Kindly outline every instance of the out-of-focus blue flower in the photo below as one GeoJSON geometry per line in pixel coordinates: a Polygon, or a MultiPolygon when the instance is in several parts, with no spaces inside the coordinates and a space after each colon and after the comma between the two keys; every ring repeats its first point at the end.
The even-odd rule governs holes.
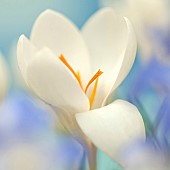
{"type": "Polygon", "coordinates": [[[123,153],[120,157],[121,161],[124,166],[124,170],[168,170],[169,164],[168,162],[169,160],[161,151],[154,148],[152,144],[148,143],[141,143],[139,141],[128,147],[128,149],[125,149],[123,153]]]}
{"type": "Polygon", "coordinates": [[[165,91],[170,91],[170,77],[168,76],[170,73],[170,67],[167,65],[159,63],[157,59],[156,58],[152,58],[152,59],[148,65],[141,70],[139,74],[140,74],[138,78],[135,83],[134,82],[135,88],[133,90],[134,92],[141,93],[142,90],[148,88],[150,86],[152,86],[154,88],[158,88],[156,89],[160,92],[164,90],[165,91]],[[161,89],[158,89],[159,88],[161,89]]]}
{"type": "Polygon", "coordinates": [[[148,36],[150,40],[150,43],[153,49],[152,50],[152,55],[150,55],[151,60],[153,56],[159,60],[156,62],[161,62],[161,63],[169,65],[170,57],[169,58],[170,54],[170,47],[169,49],[170,41],[170,36],[169,32],[170,34],[169,24],[165,27],[157,27],[153,28],[150,30],[148,30],[148,36]]]}
{"type": "Polygon", "coordinates": [[[31,98],[21,93],[17,93],[19,94],[11,95],[10,95],[8,99],[1,105],[0,112],[0,117],[1,115],[0,122],[0,130],[4,131],[4,133],[6,133],[6,129],[10,134],[10,130],[13,133],[18,132],[22,134],[23,135],[27,135],[30,133],[32,133],[38,130],[42,130],[52,124],[52,120],[49,115],[45,109],[41,109],[39,105],[38,107],[31,99],[31,98]]]}
{"type": "Polygon", "coordinates": [[[144,119],[147,135],[147,141],[153,145],[156,148],[167,154],[170,154],[170,147],[169,143],[170,131],[170,95],[170,79],[168,75],[170,74],[170,67],[167,65],[161,63],[155,58],[153,58],[147,66],[140,69],[137,74],[137,78],[133,80],[133,82],[128,90],[127,97],[128,95],[129,100],[137,106],[144,119]]]}
{"type": "Polygon", "coordinates": [[[164,100],[158,112],[153,128],[153,132],[155,140],[156,146],[165,154],[169,156],[170,154],[170,96],[168,93],[164,100]]]}
{"type": "MultiPolygon", "coordinates": [[[[170,91],[170,79],[168,75],[170,74],[170,68],[166,65],[159,63],[154,57],[149,64],[145,67],[141,68],[142,69],[138,72],[137,77],[132,83],[128,93],[129,99],[139,107],[143,107],[142,112],[143,114],[144,110],[147,112],[150,120],[150,123],[155,121],[156,116],[162,104],[161,104],[166,96],[170,91]]],[[[145,115],[142,116],[146,116],[146,113],[145,115]]]]}
{"type": "Polygon", "coordinates": [[[11,94],[9,97],[0,107],[0,169],[7,170],[21,170],[19,169],[30,170],[65,170],[72,169],[79,170],[80,165],[84,154],[83,148],[72,138],[54,129],[56,121],[57,122],[51,114],[49,110],[41,104],[37,102],[32,100],[29,96],[22,92],[23,93],[11,94]]]}

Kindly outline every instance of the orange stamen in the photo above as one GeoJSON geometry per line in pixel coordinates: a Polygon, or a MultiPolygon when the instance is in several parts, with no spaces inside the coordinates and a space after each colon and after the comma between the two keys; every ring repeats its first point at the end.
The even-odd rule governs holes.
{"type": "Polygon", "coordinates": [[[70,65],[62,54],[60,54],[59,58],[67,67],[72,73],[75,77],[77,80],[81,88],[83,89],[81,78],[79,71],[77,74],[72,67],[70,65]]]}
{"type": "Polygon", "coordinates": [[[97,76],[95,83],[95,84],[92,91],[91,95],[89,99],[90,105],[90,109],[92,109],[92,107],[96,93],[97,89],[98,81],[99,78],[97,76]]]}
{"type": "MultiPolygon", "coordinates": [[[[86,93],[90,85],[95,81],[94,87],[93,87],[90,98],[89,97],[90,109],[91,109],[96,95],[98,83],[99,77],[103,72],[99,70],[97,72],[91,79],[88,83],[85,89],[85,93],[86,93]]],[[[70,65],[62,54],[59,56],[59,58],[72,73],[75,77],[77,80],[79,84],[83,91],[83,87],[80,73],[78,70],[77,74],[74,70],[70,65]]]]}
{"type": "Polygon", "coordinates": [[[82,89],[83,89],[83,87],[81,77],[80,72],[78,70],[77,75],[78,81],[82,89]]]}
{"type": "Polygon", "coordinates": [[[85,93],[86,93],[90,85],[96,80],[97,82],[96,78],[97,79],[103,72],[99,70],[98,71],[91,79],[88,83],[85,89],[85,93]]]}

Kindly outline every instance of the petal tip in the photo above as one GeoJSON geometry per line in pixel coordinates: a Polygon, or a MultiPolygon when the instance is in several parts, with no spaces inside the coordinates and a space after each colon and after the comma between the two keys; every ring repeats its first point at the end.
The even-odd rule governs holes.
{"type": "Polygon", "coordinates": [[[25,38],[26,38],[24,34],[21,34],[18,40],[18,43],[22,42],[25,38]]]}
{"type": "Polygon", "coordinates": [[[27,39],[23,33],[19,38],[18,40],[17,47],[17,57],[19,55],[21,50],[23,47],[23,45],[26,39],[27,39]]]}
{"type": "Polygon", "coordinates": [[[38,18],[44,16],[51,14],[56,13],[54,10],[50,9],[47,9],[45,10],[40,14],[38,18]]]}
{"type": "Polygon", "coordinates": [[[27,38],[24,34],[21,34],[18,40],[17,48],[17,50],[19,46],[20,47],[22,45],[24,45],[22,44],[29,40],[27,38]]]}

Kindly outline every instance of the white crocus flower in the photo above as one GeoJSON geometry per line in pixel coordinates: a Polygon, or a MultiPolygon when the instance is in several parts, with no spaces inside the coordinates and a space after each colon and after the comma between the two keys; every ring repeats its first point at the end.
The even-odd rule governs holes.
{"type": "Polygon", "coordinates": [[[8,82],[9,80],[8,75],[9,77],[8,73],[7,66],[3,56],[0,51],[0,100],[4,100],[3,99],[7,93],[8,87],[8,82]]]}
{"type": "Polygon", "coordinates": [[[95,167],[92,153],[95,149],[84,133],[100,148],[115,158],[116,154],[123,145],[138,137],[144,137],[145,133],[143,121],[136,107],[129,103],[121,100],[118,100],[105,107],[104,106],[112,96],[117,87],[127,75],[131,68],[135,58],[136,48],[137,44],[132,26],[127,18],[118,18],[110,7],[96,13],[85,25],[80,32],[75,25],[62,15],[51,10],[47,10],[40,15],[35,23],[29,41],[23,34],[19,40],[17,49],[18,63],[25,81],[31,90],[39,97],[54,108],[59,110],[58,115],[61,122],[71,134],[90,148],[89,157],[91,170],[95,167]],[[76,118],[81,128],[81,130],[76,122],[76,118]],[[75,120],[75,114],[77,115],[75,120]]]}

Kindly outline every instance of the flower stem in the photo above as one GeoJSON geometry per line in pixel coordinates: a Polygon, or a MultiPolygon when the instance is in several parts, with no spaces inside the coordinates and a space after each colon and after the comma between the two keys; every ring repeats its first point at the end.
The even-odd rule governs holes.
{"type": "Polygon", "coordinates": [[[65,113],[60,111],[57,115],[61,123],[70,134],[84,147],[87,157],[89,165],[89,170],[96,170],[96,148],[92,143],[85,135],[81,130],[78,125],[74,116],[72,116],[72,114],[65,112],[65,113]]]}
{"type": "Polygon", "coordinates": [[[96,147],[92,144],[90,144],[88,149],[86,149],[86,153],[88,160],[89,166],[89,170],[96,170],[96,147]]]}

